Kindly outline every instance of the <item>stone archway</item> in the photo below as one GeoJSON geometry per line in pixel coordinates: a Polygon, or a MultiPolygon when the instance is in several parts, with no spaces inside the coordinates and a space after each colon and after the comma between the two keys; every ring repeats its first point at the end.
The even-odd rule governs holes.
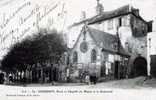
{"type": "Polygon", "coordinates": [[[133,65],[134,63],[134,75],[137,76],[147,76],[147,62],[145,58],[141,56],[140,56],[135,59],[133,65]]]}

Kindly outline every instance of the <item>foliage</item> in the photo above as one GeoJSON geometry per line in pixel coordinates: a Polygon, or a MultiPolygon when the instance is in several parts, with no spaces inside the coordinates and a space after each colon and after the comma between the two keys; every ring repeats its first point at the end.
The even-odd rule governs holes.
{"type": "Polygon", "coordinates": [[[55,31],[47,32],[47,31],[45,32],[39,32],[39,33],[34,35],[31,37],[29,37],[18,43],[17,43],[11,47],[10,51],[9,51],[2,61],[2,66],[4,70],[25,70],[27,67],[27,65],[31,65],[39,63],[42,63],[48,61],[52,63],[58,63],[59,60],[61,56],[65,51],[66,50],[66,46],[64,43],[63,39],[60,34],[55,31]]]}

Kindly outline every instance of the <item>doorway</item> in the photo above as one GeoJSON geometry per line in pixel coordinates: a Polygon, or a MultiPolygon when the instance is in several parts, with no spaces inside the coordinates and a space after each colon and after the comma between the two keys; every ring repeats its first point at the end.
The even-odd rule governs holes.
{"type": "Polygon", "coordinates": [[[147,76],[147,62],[145,58],[140,56],[135,59],[133,65],[134,63],[134,73],[135,77],[140,76],[147,76]]]}
{"type": "Polygon", "coordinates": [[[118,75],[119,71],[119,61],[115,61],[115,67],[114,78],[117,79],[119,78],[119,73],[118,75]]]}

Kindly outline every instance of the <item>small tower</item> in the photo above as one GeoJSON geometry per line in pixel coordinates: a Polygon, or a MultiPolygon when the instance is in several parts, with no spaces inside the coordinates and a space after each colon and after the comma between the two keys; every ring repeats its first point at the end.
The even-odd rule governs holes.
{"type": "Polygon", "coordinates": [[[96,13],[97,15],[101,15],[103,13],[104,9],[103,5],[100,3],[100,0],[97,0],[96,13]]]}

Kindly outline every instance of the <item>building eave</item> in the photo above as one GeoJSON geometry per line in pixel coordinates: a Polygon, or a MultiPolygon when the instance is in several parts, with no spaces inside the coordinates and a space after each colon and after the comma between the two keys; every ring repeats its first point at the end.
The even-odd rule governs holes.
{"type": "Polygon", "coordinates": [[[100,15],[96,15],[90,18],[83,20],[79,22],[77,22],[71,25],[70,27],[73,27],[87,22],[89,25],[94,24],[99,22],[108,20],[114,18],[119,17],[130,14],[134,15],[135,17],[141,20],[145,23],[149,23],[141,17],[139,13],[139,10],[134,8],[130,8],[132,9],[130,10],[127,9],[128,7],[127,5],[127,8],[125,8],[126,10],[123,12],[120,11],[124,10],[124,8],[122,7],[111,11],[105,12],[104,13],[100,15]],[[138,14],[134,13],[137,11],[138,11],[138,14]],[[118,14],[115,14],[116,10],[118,14]],[[105,17],[103,16],[107,16],[108,14],[108,17],[105,17]]]}

